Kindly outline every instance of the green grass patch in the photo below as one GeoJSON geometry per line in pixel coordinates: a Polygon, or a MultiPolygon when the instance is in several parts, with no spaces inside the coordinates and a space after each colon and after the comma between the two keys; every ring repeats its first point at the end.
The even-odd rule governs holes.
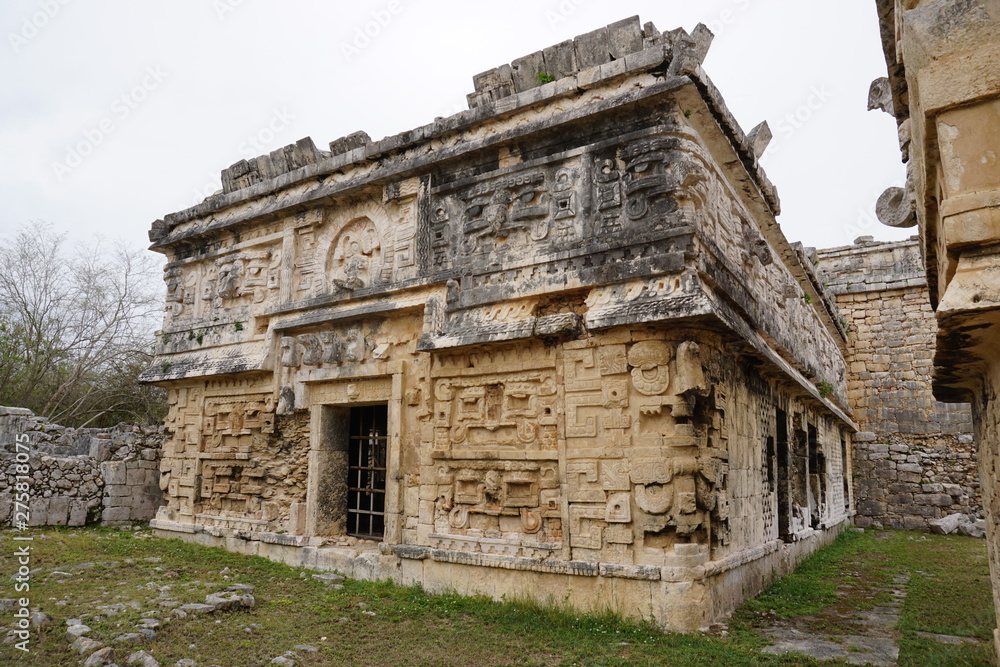
{"type": "MultiPolygon", "coordinates": [[[[913,591],[904,608],[901,664],[988,664],[991,645],[943,646],[914,635],[916,630],[988,638],[993,627],[983,541],[892,533],[884,541],[868,534],[847,533],[737,612],[726,637],[662,632],[648,623],[625,619],[615,614],[581,614],[565,607],[524,600],[492,601],[482,597],[429,594],[417,587],[347,580],[339,590],[313,580],[307,571],[266,560],[170,540],[154,539],[149,533],[101,529],[41,529],[32,531],[32,567],[45,569],[32,580],[31,602],[54,619],[55,625],[34,635],[31,658],[25,659],[9,645],[0,645],[0,664],[78,665],[82,658],[69,650],[64,620],[83,617],[95,639],[108,643],[146,617],[169,619],[172,613],[160,601],[196,602],[234,582],[254,585],[254,609],[170,620],[159,627],[155,638],[117,653],[120,664],[130,651],[143,647],[166,666],[186,657],[207,665],[264,665],[299,643],[318,647],[318,653],[298,652],[297,665],[517,665],[540,666],[602,665],[825,665],[799,656],[772,656],[759,652],[767,643],[758,630],[768,615],[790,617],[844,604],[860,608],[877,603],[877,595],[853,598],[842,593],[845,583],[863,581],[878,589],[897,572],[908,570],[913,591]],[[125,605],[118,614],[94,613],[105,605],[125,605]],[[934,595],[938,584],[950,586],[954,594],[934,595]]],[[[0,581],[16,568],[10,549],[0,555],[0,581]]]]}
{"type": "Polygon", "coordinates": [[[976,645],[944,645],[934,640],[922,638],[911,633],[905,633],[900,640],[900,654],[899,663],[900,667],[981,667],[995,665],[992,644],[976,645]]]}
{"type": "MultiPolygon", "coordinates": [[[[797,616],[814,614],[834,604],[838,600],[837,589],[847,583],[862,578],[876,578],[881,585],[889,574],[881,565],[881,558],[859,558],[864,552],[870,555],[872,539],[864,534],[845,530],[832,544],[810,556],[792,573],[775,581],[768,589],[744,605],[743,611],[753,613],[767,612],[785,619],[797,616]]],[[[853,600],[867,609],[874,603],[869,600],[853,600]]]]}
{"type": "Polygon", "coordinates": [[[897,575],[909,575],[896,629],[901,631],[899,665],[994,665],[992,636],[995,620],[986,547],[984,540],[957,536],[942,536],[892,530],[860,533],[848,531],[840,535],[833,544],[810,557],[793,573],[776,581],[757,598],[747,601],[734,616],[733,626],[765,627],[778,619],[790,619],[801,616],[815,616],[814,628],[832,635],[856,633],[857,628],[837,621],[891,601],[897,575]],[[949,645],[919,636],[917,632],[975,638],[980,644],[949,645]]]}
{"type": "Polygon", "coordinates": [[[885,544],[886,552],[893,561],[908,569],[911,574],[899,629],[977,638],[987,641],[992,641],[992,631],[995,626],[995,614],[991,592],[988,558],[984,541],[957,536],[924,535],[911,533],[895,532],[885,544]]]}
{"type": "MultiPolygon", "coordinates": [[[[70,576],[40,573],[32,583],[31,602],[54,619],[55,625],[33,636],[32,655],[26,661],[8,645],[0,645],[0,664],[72,665],[82,660],[69,650],[64,620],[84,617],[93,638],[109,644],[144,617],[170,618],[170,612],[156,601],[203,602],[205,596],[235,582],[253,585],[257,605],[250,610],[171,620],[160,626],[154,639],[118,652],[118,661],[137,648],[147,650],[166,666],[186,657],[205,665],[264,665],[299,643],[318,647],[318,653],[299,652],[296,665],[510,665],[547,666],[596,665],[787,665],[820,664],[798,658],[761,655],[762,639],[751,631],[734,631],[729,638],[665,633],[648,623],[624,619],[615,614],[581,614],[559,606],[523,600],[491,601],[482,597],[428,594],[418,587],[404,587],[385,582],[344,581],[339,591],[313,580],[306,571],[265,560],[173,540],[153,539],[148,533],[97,529],[41,529],[33,531],[32,567],[69,572],[70,576]],[[116,614],[94,616],[99,606],[136,604],[116,614]],[[73,569],[88,562],[94,567],[73,569]]],[[[14,570],[13,558],[0,553],[0,574],[14,570]]]]}

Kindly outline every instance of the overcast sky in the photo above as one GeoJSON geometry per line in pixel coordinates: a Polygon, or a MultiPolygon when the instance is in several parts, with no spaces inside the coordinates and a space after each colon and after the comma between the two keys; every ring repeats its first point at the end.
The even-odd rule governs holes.
{"type": "Polygon", "coordinates": [[[0,235],[10,234],[22,223],[41,219],[84,240],[97,233],[144,246],[151,221],[195,204],[219,188],[220,169],[310,135],[321,149],[340,136],[364,129],[376,140],[464,110],[474,74],[634,14],[664,30],[706,23],[717,36],[704,66],[745,131],[768,119],[775,136],[763,162],[782,199],[781,225],[789,239],[820,247],[850,244],[860,234],[893,241],[917,232],[885,228],[874,219],[874,201],[886,187],[903,183],[894,122],[886,113],[865,111],[869,82],[885,73],[873,0],[821,3],[792,0],[514,0],[481,3],[468,0],[386,0],[343,2],[311,0],[2,0],[0,62],[4,85],[0,89],[0,235]]]}

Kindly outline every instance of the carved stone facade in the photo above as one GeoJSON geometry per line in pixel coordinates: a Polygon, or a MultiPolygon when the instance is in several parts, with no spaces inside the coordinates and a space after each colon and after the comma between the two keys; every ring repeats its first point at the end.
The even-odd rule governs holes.
{"type": "Polygon", "coordinates": [[[854,425],[847,413],[843,326],[806,263],[777,227],[778,198],[756,161],[766,126],[745,137],[700,66],[712,37],[707,30],[660,32],[634,17],[479,75],[469,111],[376,143],[357,132],[318,152],[310,139],[226,171],[226,191],[152,225],[153,248],[167,256],[167,307],[158,357],[144,377],[169,388],[171,407],[160,482],[168,501],[152,525],[160,532],[347,574],[492,595],[526,595],[650,617],[666,627],[689,630],[721,620],[747,596],[837,534],[853,515],[850,450],[854,425]]]}
{"type": "MultiPolygon", "coordinates": [[[[995,601],[1000,612],[1000,504],[997,487],[1000,464],[1000,407],[995,400],[1000,374],[1000,270],[1000,133],[997,128],[1000,105],[1000,8],[993,0],[877,0],[889,77],[873,83],[870,107],[883,109],[897,118],[902,156],[908,170],[905,187],[888,190],[879,202],[880,221],[893,226],[919,226],[922,249],[926,260],[930,299],[939,326],[934,367],[934,390],[938,400],[971,402],[977,442],[995,601]]],[[[1000,632],[995,633],[996,644],[1000,648],[1000,632]]]]}

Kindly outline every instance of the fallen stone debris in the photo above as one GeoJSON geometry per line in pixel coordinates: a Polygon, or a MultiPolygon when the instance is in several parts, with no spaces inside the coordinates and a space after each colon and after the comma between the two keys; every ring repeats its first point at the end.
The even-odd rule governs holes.
{"type": "MultiPolygon", "coordinates": [[[[65,626],[65,638],[73,651],[81,656],[85,667],[126,664],[144,667],[158,667],[162,665],[149,650],[157,635],[157,630],[170,623],[180,622],[185,619],[195,620],[206,615],[228,615],[253,608],[257,602],[252,584],[235,583],[222,587],[199,581],[183,584],[189,589],[200,587],[222,588],[206,595],[204,603],[183,604],[170,596],[176,593],[174,585],[152,581],[137,588],[150,594],[143,602],[135,601],[93,605],[93,611],[74,618],[66,618],[62,622],[65,626]],[[119,616],[127,611],[139,611],[144,615],[133,628],[102,641],[88,622],[96,625],[109,617],[119,616]]],[[[56,622],[49,614],[36,610],[30,616],[35,628],[52,627],[56,622]]],[[[298,645],[284,654],[287,661],[276,664],[294,664],[295,651],[318,651],[316,647],[298,645]]],[[[85,572],[96,567],[116,566],[116,562],[87,563],[70,568],[78,572],[85,572]]],[[[15,610],[16,600],[0,599],[0,612],[15,610]]],[[[190,658],[173,663],[175,667],[196,667],[197,663],[190,658]]],[[[176,579],[176,573],[157,568],[159,576],[165,579],[176,579]]],[[[17,639],[12,628],[3,639],[4,643],[11,643],[17,639]]],[[[343,577],[330,573],[324,578],[339,582],[343,577]]],[[[144,562],[155,564],[162,562],[161,558],[145,558],[144,562]]],[[[250,632],[261,627],[256,623],[244,628],[250,632]]]]}

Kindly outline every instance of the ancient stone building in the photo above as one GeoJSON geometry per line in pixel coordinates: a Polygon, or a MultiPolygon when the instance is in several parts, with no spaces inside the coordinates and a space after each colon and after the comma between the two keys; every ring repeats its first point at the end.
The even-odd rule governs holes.
{"type": "Polygon", "coordinates": [[[357,576],[493,595],[522,595],[650,617],[667,627],[690,630],[716,621],[847,525],[852,513],[850,455],[853,421],[847,416],[843,326],[814,273],[777,227],[778,197],[757,161],[770,136],[765,124],[745,136],[701,67],[712,36],[704,27],[661,33],[634,17],[477,75],[468,111],[377,142],[358,132],[319,150],[309,139],[224,170],[224,191],[152,225],[153,249],[166,255],[167,309],[158,356],[144,378],[169,388],[170,409],[160,477],[168,501],[151,525],[160,533],[357,576]]]}
{"type": "Polygon", "coordinates": [[[934,372],[934,392],[941,401],[971,401],[979,453],[995,601],[1000,609],[1000,541],[997,523],[1000,513],[997,479],[1000,462],[1000,407],[996,400],[1000,382],[1000,163],[1000,7],[995,0],[877,0],[889,77],[874,83],[872,104],[892,113],[898,120],[901,150],[909,172],[906,187],[889,190],[880,201],[880,220],[895,226],[919,225],[932,303],[938,323],[934,372]]]}
{"type": "Polygon", "coordinates": [[[970,405],[939,402],[933,397],[931,379],[937,326],[930,304],[918,237],[891,243],[875,243],[871,237],[861,237],[854,245],[808,252],[816,262],[817,272],[827,292],[834,296],[847,327],[847,388],[849,403],[860,431],[854,435],[855,525],[927,530],[929,521],[957,513],[973,518],[983,514],[970,405]]]}

